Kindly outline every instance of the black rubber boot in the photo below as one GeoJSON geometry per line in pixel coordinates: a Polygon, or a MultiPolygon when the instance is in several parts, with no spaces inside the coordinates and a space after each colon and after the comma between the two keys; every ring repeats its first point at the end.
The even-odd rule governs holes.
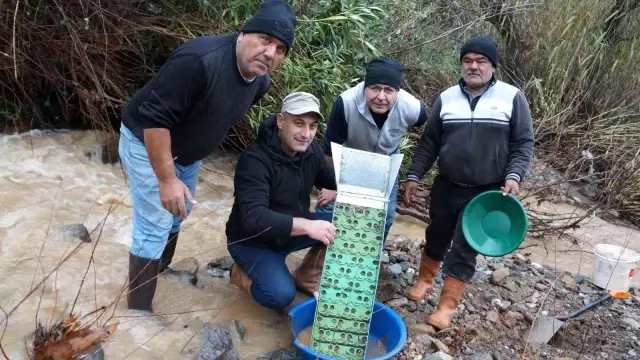
{"type": "Polygon", "coordinates": [[[127,297],[129,309],[141,310],[153,312],[152,304],[156,289],[158,270],[159,260],[151,260],[135,256],[130,253],[129,262],[129,291],[127,297]]]}
{"type": "Polygon", "coordinates": [[[172,261],[174,255],[177,242],[178,241],[179,231],[173,234],[169,234],[167,243],[163,251],[160,261],[159,269],[158,273],[162,273],[168,270],[172,270],[169,267],[172,261]]]}

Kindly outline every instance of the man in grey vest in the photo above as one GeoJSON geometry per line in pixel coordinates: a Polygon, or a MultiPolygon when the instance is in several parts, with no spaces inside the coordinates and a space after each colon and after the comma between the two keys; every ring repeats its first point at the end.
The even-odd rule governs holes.
{"type": "MultiPolygon", "coordinates": [[[[399,153],[399,147],[403,137],[411,127],[420,127],[427,121],[427,112],[425,106],[418,99],[401,88],[403,67],[394,57],[386,56],[372,60],[368,65],[364,81],[345,91],[335,100],[324,137],[324,150],[327,161],[333,165],[331,146],[332,142],[351,148],[387,155],[399,153]]],[[[298,271],[297,284],[302,288],[316,288],[315,279],[319,277],[324,258],[324,249],[316,249],[308,252],[298,271]],[[314,280],[305,284],[306,278],[314,280]]],[[[319,189],[318,201],[315,209],[317,213],[332,213],[337,191],[326,189],[319,189]]],[[[385,241],[392,224],[395,214],[398,183],[397,177],[389,201],[384,237],[385,241]]]]}
{"type": "Polygon", "coordinates": [[[408,203],[416,198],[418,182],[430,169],[437,159],[439,172],[432,185],[430,211],[431,223],[426,231],[427,244],[423,250],[418,278],[408,294],[409,299],[419,302],[432,288],[434,279],[442,261],[445,278],[436,311],[425,319],[426,323],[440,330],[449,327],[454,313],[463,293],[465,284],[474,276],[477,254],[466,241],[460,227],[460,217],[463,209],[472,198],[484,191],[501,189],[504,195],[519,193],[519,186],[532,159],[534,142],[532,119],[528,103],[522,91],[517,88],[496,79],[494,73],[498,65],[498,51],[496,42],[490,36],[473,37],[462,46],[460,55],[463,77],[458,84],[445,90],[434,103],[427,126],[416,148],[405,186],[405,199],[408,203]]]}

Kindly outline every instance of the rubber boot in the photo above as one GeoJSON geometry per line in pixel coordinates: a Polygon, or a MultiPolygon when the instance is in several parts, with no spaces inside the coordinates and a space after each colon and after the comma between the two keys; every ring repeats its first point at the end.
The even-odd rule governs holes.
{"type": "Polygon", "coordinates": [[[438,304],[435,311],[430,316],[425,319],[425,323],[432,326],[438,330],[442,330],[450,327],[451,321],[464,291],[465,282],[451,277],[447,276],[444,281],[438,304]]]}
{"type": "Polygon", "coordinates": [[[159,260],[151,260],[135,256],[130,253],[129,260],[129,291],[127,295],[128,307],[130,309],[141,310],[153,312],[152,304],[156,289],[158,270],[159,260]]]}
{"type": "Polygon", "coordinates": [[[168,270],[172,270],[168,267],[170,265],[175,252],[177,241],[178,241],[179,231],[173,234],[169,234],[167,243],[160,258],[159,273],[162,273],[168,270]]]}
{"type": "Polygon", "coordinates": [[[433,287],[433,283],[436,275],[440,267],[441,262],[432,259],[422,252],[421,261],[417,279],[413,286],[409,290],[407,298],[413,301],[421,301],[425,296],[433,287]]]}
{"type": "Polygon", "coordinates": [[[230,277],[230,283],[235,285],[244,291],[251,297],[251,286],[253,282],[243,270],[238,266],[234,263],[231,268],[230,277]]]}
{"type": "Polygon", "coordinates": [[[294,280],[297,289],[302,292],[310,296],[314,296],[314,292],[319,291],[319,285],[326,254],[327,247],[321,246],[323,247],[312,247],[307,253],[295,273],[294,280]]]}

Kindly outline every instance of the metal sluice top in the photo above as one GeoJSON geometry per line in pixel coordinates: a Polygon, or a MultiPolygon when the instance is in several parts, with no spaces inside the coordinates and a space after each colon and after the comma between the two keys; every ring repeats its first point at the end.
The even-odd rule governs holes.
{"type": "Polygon", "coordinates": [[[317,352],[331,358],[348,359],[365,359],[369,337],[369,329],[376,293],[386,218],[387,203],[402,161],[402,154],[388,156],[347,148],[331,143],[336,166],[336,175],[338,190],[332,221],[337,230],[336,236],[327,251],[322,273],[310,347],[317,352]]]}

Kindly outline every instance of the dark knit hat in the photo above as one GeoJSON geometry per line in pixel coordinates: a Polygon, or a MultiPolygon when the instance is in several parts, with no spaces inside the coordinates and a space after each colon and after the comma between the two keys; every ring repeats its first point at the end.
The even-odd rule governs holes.
{"type": "Polygon", "coordinates": [[[289,4],[282,0],[268,0],[262,4],[258,10],[244,25],[241,31],[247,33],[262,33],[271,35],[281,40],[290,48],[293,46],[294,38],[294,27],[297,22],[295,14],[289,4]]]}
{"type": "Polygon", "coordinates": [[[385,84],[393,87],[397,89],[401,87],[403,67],[393,56],[385,56],[384,57],[373,59],[367,66],[364,84],[366,86],[374,84],[385,84]]]}
{"type": "Polygon", "coordinates": [[[462,61],[464,55],[470,52],[477,53],[481,54],[485,56],[491,61],[495,68],[499,63],[498,46],[496,41],[492,37],[488,36],[477,36],[473,37],[463,44],[460,55],[460,61],[462,61]]]}

